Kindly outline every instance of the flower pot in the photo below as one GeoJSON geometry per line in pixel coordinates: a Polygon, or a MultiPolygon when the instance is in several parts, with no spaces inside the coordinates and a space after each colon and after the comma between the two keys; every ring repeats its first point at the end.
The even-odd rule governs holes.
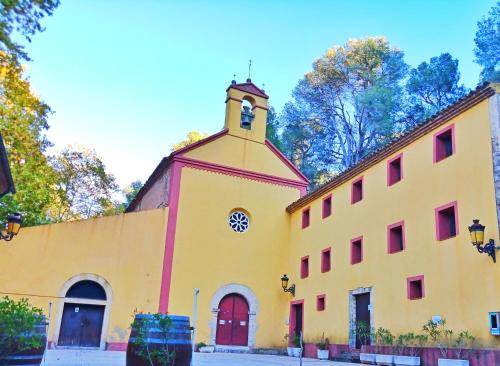
{"type": "Polygon", "coordinates": [[[360,353],[360,362],[366,364],[372,364],[372,365],[376,363],[376,356],[375,354],[367,353],[360,353]]]}
{"type": "Polygon", "coordinates": [[[213,353],[215,351],[215,347],[213,346],[203,346],[205,347],[200,347],[199,352],[204,353],[213,353]]]}
{"type": "Polygon", "coordinates": [[[394,356],[394,364],[397,366],[420,366],[420,357],[408,356],[394,356]]]}
{"type": "Polygon", "coordinates": [[[300,357],[302,352],[302,349],[299,347],[293,347],[292,350],[293,357],[300,357]]]}
{"type": "Polygon", "coordinates": [[[291,357],[293,356],[293,347],[287,347],[287,355],[291,357]]]}
{"type": "Polygon", "coordinates": [[[376,355],[376,363],[377,365],[392,366],[394,361],[394,357],[393,355],[377,354],[376,355]]]}
{"type": "Polygon", "coordinates": [[[438,361],[438,366],[469,366],[469,361],[467,360],[453,359],[449,359],[439,358],[438,361]]]}
{"type": "Polygon", "coordinates": [[[317,358],[321,360],[328,360],[329,358],[329,351],[328,349],[324,350],[318,349],[317,352],[317,358]]]}

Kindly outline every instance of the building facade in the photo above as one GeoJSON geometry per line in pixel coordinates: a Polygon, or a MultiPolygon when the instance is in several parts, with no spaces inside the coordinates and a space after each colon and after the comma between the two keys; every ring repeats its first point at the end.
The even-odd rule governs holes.
{"type": "Polygon", "coordinates": [[[13,297],[26,297],[35,305],[43,308],[51,317],[49,338],[54,346],[125,349],[134,311],[159,312],[193,316],[193,292],[199,288],[197,340],[226,349],[282,348],[286,343],[285,335],[301,331],[310,343],[324,334],[332,343],[349,348],[360,348],[353,327],[362,320],[374,327],[386,327],[394,333],[420,332],[423,324],[433,317],[445,319],[452,330],[467,330],[478,337],[484,347],[500,347],[500,337],[492,335],[489,313],[500,312],[500,265],[471,246],[468,227],[476,217],[486,228],[486,237],[499,241],[500,175],[500,144],[499,95],[495,85],[484,85],[313,192],[307,193],[308,180],[266,139],[267,95],[249,80],[238,85],[235,81],[227,88],[225,125],[221,132],[175,152],[161,161],[124,215],[75,222],[26,228],[12,244],[0,246],[0,293],[13,297]],[[296,287],[295,295],[282,291],[280,279],[285,272],[296,287]]]}

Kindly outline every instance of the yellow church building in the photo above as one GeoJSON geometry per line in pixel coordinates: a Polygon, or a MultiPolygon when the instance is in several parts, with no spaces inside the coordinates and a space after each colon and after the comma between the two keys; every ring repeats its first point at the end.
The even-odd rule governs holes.
{"type": "Polygon", "coordinates": [[[422,325],[432,318],[445,319],[452,330],[469,330],[485,348],[500,348],[500,264],[472,246],[468,228],[476,218],[486,227],[485,238],[499,242],[500,208],[500,87],[493,84],[485,84],[317,189],[307,193],[308,181],[266,138],[268,96],[250,81],[232,84],[227,88],[225,122],[222,131],[177,151],[162,159],[125,214],[88,220],[25,228],[11,244],[0,246],[0,295],[26,298],[50,316],[49,339],[52,347],[94,347],[104,349],[125,349],[134,311],[157,312],[193,316],[193,294],[199,288],[198,304],[197,339],[223,350],[251,351],[262,348],[284,348],[286,334],[302,331],[308,343],[324,334],[338,350],[360,348],[353,329],[357,321],[364,320],[372,327],[385,327],[394,333],[421,332],[422,325]],[[280,281],[284,273],[290,279],[285,293],[280,281]]]}

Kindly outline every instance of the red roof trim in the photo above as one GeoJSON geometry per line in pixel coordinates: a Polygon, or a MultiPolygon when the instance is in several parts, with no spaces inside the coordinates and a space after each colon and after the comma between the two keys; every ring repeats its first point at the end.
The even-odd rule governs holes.
{"type": "Polygon", "coordinates": [[[251,82],[246,82],[248,83],[232,84],[226,89],[226,93],[231,88],[238,90],[252,94],[263,98],[268,99],[269,97],[264,91],[259,88],[254,84],[251,82]]]}
{"type": "Polygon", "coordinates": [[[170,155],[175,156],[182,155],[201,146],[202,146],[219,138],[227,134],[228,133],[228,129],[224,129],[224,130],[209,136],[205,138],[195,142],[191,144],[181,148],[171,153],[173,154],[170,155]]]}
{"type": "Polygon", "coordinates": [[[276,146],[274,146],[270,140],[266,139],[265,143],[268,148],[291,170],[302,180],[307,183],[309,183],[309,181],[307,177],[296,167],[293,164],[276,146]]]}

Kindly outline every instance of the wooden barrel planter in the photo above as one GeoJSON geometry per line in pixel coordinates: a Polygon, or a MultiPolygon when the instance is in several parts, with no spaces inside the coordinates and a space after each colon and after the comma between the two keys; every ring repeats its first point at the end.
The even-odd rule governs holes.
{"type": "MultiPolygon", "coordinates": [[[[181,366],[190,366],[192,355],[191,334],[190,321],[188,316],[162,315],[171,319],[171,325],[167,331],[163,331],[159,326],[159,322],[155,315],[147,314],[136,314],[127,347],[126,362],[126,366],[150,366],[151,364],[144,354],[146,349],[150,350],[163,350],[168,349],[168,352],[174,352],[173,359],[170,365],[181,366]]],[[[154,366],[160,366],[160,363],[153,361],[154,366]]]]}
{"type": "Polygon", "coordinates": [[[0,359],[0,364],[12,365],[35,366],[39,366],[43,359],[44,354],[46,347],[47,340],[46,327],[47,326],[45,318],[42,318],[39,323],[35,325],[32,333],[26,334],[20,334],[19,338],[36,335],[41,338],[41,346],[37,348],[28,349],[21,352],[10,355],[4,358],[0,359]]]}

